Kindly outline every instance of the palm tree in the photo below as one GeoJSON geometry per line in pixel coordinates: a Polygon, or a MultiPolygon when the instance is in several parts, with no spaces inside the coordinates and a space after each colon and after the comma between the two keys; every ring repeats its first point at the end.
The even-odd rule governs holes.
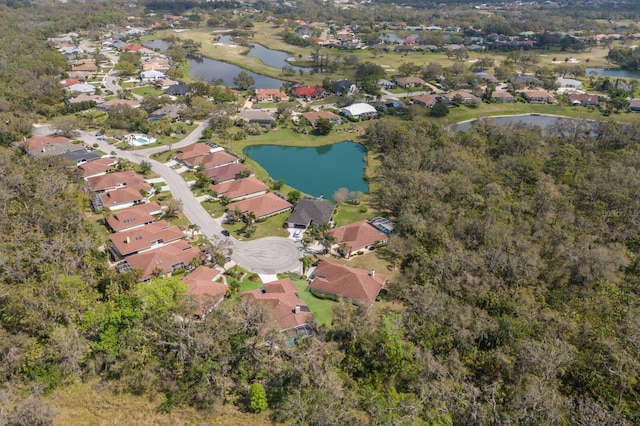
{"type": "Polygon", "coordinates": [[[302,275],[304,279],[306,277],[306,273],[310,267],[312,263],[312,258],[308,256],[303,256],[299,259],[302,265],[302,275]]]}

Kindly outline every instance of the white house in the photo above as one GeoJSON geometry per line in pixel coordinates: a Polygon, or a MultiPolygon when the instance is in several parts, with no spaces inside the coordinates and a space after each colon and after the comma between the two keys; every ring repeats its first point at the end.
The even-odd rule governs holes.
{"type": "Polygon", "coordinates": [[[95,93],[96,89],[96,87],[90,84],[86,83],[78,83],[67,87],[67,91],[68,90],[73,93],[78,93],[91,94],[95,93]]]}
{"type": "Polygon", "coordinates": [[[574,79],[570,79],[562,77],[558,77],[556,84],[559,90],[560,89],[569,89],[582,90],[583,86],[582,82],[578,80],[574,79]]]}
{"type": "Polygon", "coordinates": [[[372,106],[366,103],[357,103],[348,106],[341,109],[341,114],[347,117],[352,117],[358,119],[376,117],[377,113],[376,109],[372,106]]]}
{"type": "Polygon", "coordinates": [[[143,71],[140,75],[142,80],[146,80],[148,81],[153,80],[164,79],[167,77],[165,73],[152,69],[153,70],[143,71]]]}

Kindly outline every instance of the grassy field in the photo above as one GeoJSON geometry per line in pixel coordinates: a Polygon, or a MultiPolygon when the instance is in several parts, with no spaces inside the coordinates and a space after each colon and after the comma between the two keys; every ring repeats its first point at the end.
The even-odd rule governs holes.
{"type": "Polygon", "coordinates": [[[138,396],[106,390],[96,381],[85,383],[80,382],[62,387],[52,394],[46,397],[46,402],[51,405],[57,415],[53,424],[57,426],[103,426],[120,424],[133,426],[140,425],[201,425],[242,426],[276,424],[269,419],[270,411],[259,414],[251,414],[242,412],[232,405],[216,406],[208,410],[198,410],[188,407],[178,408],[169,413],[160,413],[155,410],[165,399],[160,395],[153,397],[148,395],[138,396]]]}
{"type": "Polygon", "coordinates": [[[290,277],[295,286],[299,296],[304,300],[313,314],[318,324],[331,328],[333,316],[333,308],[336,302],[328,299],[321,299],[311,294],[309,287],[308,282],[297,275],[291,273],[290,277]]]}

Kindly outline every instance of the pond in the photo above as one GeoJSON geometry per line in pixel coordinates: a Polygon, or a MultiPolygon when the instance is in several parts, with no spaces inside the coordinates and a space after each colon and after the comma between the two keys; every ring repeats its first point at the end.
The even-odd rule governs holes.
{"type": "MultiPolygon", "coordinates": [[[[540,115],[531,114],[533,115],[508,116],[494,117],[483,117],[478,119],[489,119],[494,123],[498,125],[508,125],[514,123],[539,126],[543,131],[559,122],[576,120],[581,121],[581,120],[571,118],[540,115]]],[[[475,120],[464,122],[456,125],[456,130],[461,131],[465,131],[470,130],[475,120]]]]}
{"type": "Polygon", "coordinates": [[[629,70],[618,68],[585,68],[585,75],[589,76],[595,73],[595,75],[603,77],[622,78],[627,78],[640,79],[640,71],[634,70],[629,70]]]}
{"type": "Polygon", "coordinates": [[[258,58],[266,65],[272,67],[280,69],[286,65],[296,70],[302,69],[303,70],[307,70],[310,68],[301,67],[294,65],[286,59],[293,57],[288,53],[267,48],[259,44],[252,44],[250,50],[247,54],[247,56],[258,58]]]}
{"type": "MultiPolygon", "coordinates": [[[[190,70],[189,73],[195,78],[203,81],[210,82],[213,80],[222,79],[222,84],[232,87],[234,86],[233,80],[240,72],[244,71],[254,78],[256,88],[266,89],[273,88],[279,88],[285,85],[285,81],[258,74],[235,65],[203,57],[197,59],[193,58],[189,59],[190,70]]],[[[142,45],[150,49],[165,51],[170,47],[171,41],[158,39],[146,42],[142,45]]],[[[224,35],[220,38],[226,37],[228,39],[229,35],[224,35]]]]}
{"type": "Polygon", "coordinates": [[[306,194],[318,197],[322,195],[326,198],[332,198],[335,192],[340,188],[346,187],[350,191],[357,191],[368,194],[368,183],[364,178],[364,173],[366,150],[362,145],[354,142],[345,141],[340,143],[318,147],[293,147],[269,145],[256,145],[245,148],[242,153],[258,163],[267,171],[273,180],[283,180],[286,184],[295,188],[306,194]]]}
{"type": "Polygon", "coordinates": [[[382,42],[400,44],[404,43],[404,41],[408,36],[413,37],[416,39],[420,38],[418,34],[407,34],[406,36],[402,37],[400,36],[396,33],[383,33],[379,35],[379,40],[382,42]]]}

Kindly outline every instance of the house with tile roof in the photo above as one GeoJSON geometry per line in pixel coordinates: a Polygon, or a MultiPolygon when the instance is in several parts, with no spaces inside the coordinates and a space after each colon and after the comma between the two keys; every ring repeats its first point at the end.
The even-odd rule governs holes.
{"type": "Polygon", "coordinates": [[[249,177],[241,179],[222,183],[210,186],[211,190],[217,194],[217,197],[225,197],[231,201],[236,201],[261,195],[266,194],[269,190],[268,186],[258,179],[254,177],[249,177]]]}
{"type": "Polygon", "coordinates": [[[145,181],[143,176],[138,174],[132,170],[125,171],[110,173],[103,175],[91,177],[86,180],[88,189],[92,192],[107,192],[126,187],[138,190],[143,190],[147,191],[151,189],[151,186],[145,181]]]}
{"type": "Polygon", "coordinates": [[[509,92],[505,91],[494,91],[491,95],[491,99],[496,102],[501,102],[506,103],[511,102],[515,102],[517,101],[516,97],[509,92]]]}
{"type": "Polygon", "coordinates": [[[321,99],[330,94],[331,93],[322,87],[314,86],[302,86],[291,89],[292,95],[298,98],[303,98],[309,100],[321,99]]]}
{"type": "Polygon", "coordinates": [[[336,242],[331,249],[331,251],[343,257],[348,258],[353,254],[361,252],[364,253],[373,249],[376,245],[386,243],[389,236],[372,225],[366,220],[362,220],[351,224],[334,228],[328,232],[335,238],[336,242]]]}
{"type": "Polygon", "coordinates": [[[318,111],[312,111],[301,113],[302,116],[309,122],[311,126],[315,128],[316,122],[320,119],[327,119],[333,126],[338,125],[343,123],[341,117],[329,111],[320,110],[318,111]]]}
{"type": "Polygon", "coordinates": [[[23,141],[17,142],[13,145],[24,147],[25,150],[29,151],[41,149],[48,146],[66,143],[70,143],[72,141],[70,139],[64,136],[56,135],[47,135],[43,136],[34,136],[23,141]]]}
{"type": "Polygon", "coordinates": [[[260,102],[277,102],[288,99],[289,97],[287,94],[278,89],[256,89],[256,99],[260,102]]]}
{"type": "Polygon", "coordinates": [[[282,213],[290,211],[292,207],[291,203],[273,193],[270,192],[265,194],[228,204],[226,209],[231,211],[238,209],[245,215],[252,211],[255,215],[256,219],[262,219],[282,213]]]}
{"type": "Polygon", "coordinates": [[[304,198],[299,200],[286,222],[288,228],[298,228],[305,229],[313,225],[321,225],[330,223],[337,206],[334,202],[310,198],[304,198]]]}
{"type": "Polygon", "coordinates": [[[104,157],[99,159],[79,165],[78,168],[83,178],[87,179],[93,177],[106,175],[108,173],[113,171],[115,166],[118,162],[117,159],[109,157],[104,157]]]}
{"type": "Polygon", "coordinates": [[[140,281],[145,281],[149,280],[153,277],[164,277],[169,276],[175,271],[189,268],[192,261],[204,255],[199,248],[190,246],[186,241],[181,240],[171,244],[160,247],[156,249],[135,254],[126,257],[124,264],[118,266],[117,271],[122,272],[132,269],[140,271],[140,281]]]}
{"type": "Polygon", "coordinates": [[[555,96],[551,93],[545,90],[529,90],[521,92],[523,96],[529,103],[551,103],[555,101],[555,96]]]}
{"type": "Polygon", "coordinates": [[[211,311],[216,304],[223,299],[228,289],[227,283],[222,270],[205,266],[199,266],[185,277],[182,281],[187,287],[187,295],[193,296],[196,300],[199,307],[195,314],[201,317],[211,311]]]}
{"type": "Polygon", "coordinates": [[[154,215],[158,215],[163,212],[160,204],[156,202],[150,202],[135,205],[131,207],[118,211],[106,219],[107,228],[113,232],[121,232],[149,224],[155,221],[154,215]]]}
{"type": "Polygon", "coordinates": [[[269,311],[273,316],[274,325],[281,331],[303,328],[309,324],[313,317],[306,302],[300,298],[294,285],[289,277],[279,280],[263,284],[262,288],[242,293],[242,298],[246,300],[253,300],[258,303],[266,305],[269,311]]]}
{"type": "Polygon", "coordinates": [[[107,208],[112,211],[128,208],[138,204],[144,203],[146,200],[141,191],[131,187],[125,187],[107,192],[96,193],[93,195],[92,202],[94,210],[97,211],[107,208]]]}
{"type": "Polygon", "coordinates": [[[311,275],[310,289],[312,293],[322,297],[329,297],[335,299],[344,299],[355,304],[362,304],[373,303],[384,286],[386,281],[386,275],[378,273],[374,270],[369,271],[361,269],[353,268],[327,260],[323,260],[314,270],[311,275]]]}
{"type": "Polygon", "coordinates": [[[204,170],[203,171],[204,174],[211,179],[214,184],[216,184],[236,180],[236,176],[240,173],[246,170],[249,170],[249,176],[254,176],[254,173],[248,167],[241,163],[230,163],[232,164],[227,164],[217,167],[204,170]]]}
{"type": "Polygon", "coordinates": [[[115,260],[121,260],[128,256],[159,248],[171,243],[178,241],[184,237],[184,233],[176,226],[170,226],[168,222],[162,220],[137,228],[109,235],[109,239],[111,243],[111,251],[112,255],[115,260]]]}
{"type": "Polygon", "coordinates": [[[407,77],[394,77],[393,81],[397,86],[405,88],[423,87],[427,85],[427,82],[420,78],[416,77],[409,76],[407,77]]]}

